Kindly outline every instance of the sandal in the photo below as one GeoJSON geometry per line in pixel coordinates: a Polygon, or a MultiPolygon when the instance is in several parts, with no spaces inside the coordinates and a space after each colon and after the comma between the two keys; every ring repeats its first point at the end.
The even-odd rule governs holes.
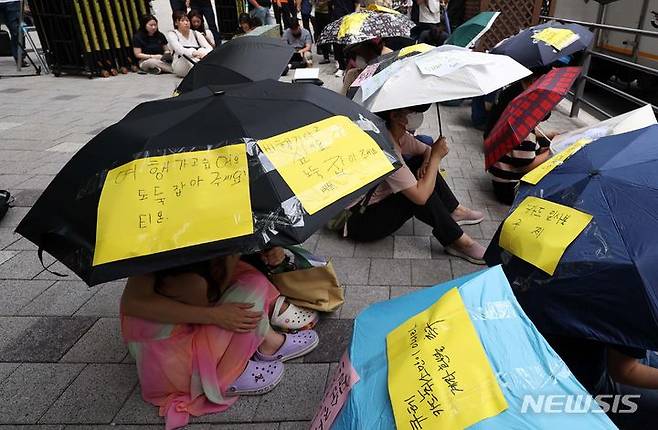
{"type": "Polygon", "coordinates": [[[316,348],[319,343],[319,338],[316,332],[312,330],[306,330],[293,334],[284,334],[285,338],[284,343],[274,355],[267,355],[257,351],[254,356],[257,360],[264,361],[279,361],[283,362],[306,355],[316,348]]]}
{"type": "Polygon", "coordinates": [[[307,330],[313,328],[319,320],[319,315],[316,311],[304,309],[290,303],[287,309],[282,313],[279,312],[286,299],[284,296],[279,296],[275,303],[270,323],[271,325],[281,329],[284,331],[292,331],[307,330]]]}
{"type": "Polygon", "coordinates": [[[239,377],[228,387],[226,396],[251,395],[261,395],[273,390],[283,377],[284,367],[281,362],[273,361],[264,362],[260,361],[249,360],[245,369],[239,377]]]}

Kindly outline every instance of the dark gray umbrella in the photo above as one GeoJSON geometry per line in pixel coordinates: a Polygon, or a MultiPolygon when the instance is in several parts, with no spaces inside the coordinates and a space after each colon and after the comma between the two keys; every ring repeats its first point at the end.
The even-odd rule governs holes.
{"type": "Polygon", "coordinates": [[[195,65],[177,88],[177,92],[183,93],[209,85],[228,85],[270,79],[278,79],[288,64],[294,52],[293,48],[281,40],[264,36],[243,36],[231,40],[219,46],[195,65]]]}

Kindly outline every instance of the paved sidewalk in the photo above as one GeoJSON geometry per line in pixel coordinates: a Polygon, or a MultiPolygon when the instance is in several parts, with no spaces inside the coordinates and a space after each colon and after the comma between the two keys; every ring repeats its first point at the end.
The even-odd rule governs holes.
{"type": "MultiPolygon", "coordinates": [[[[179,81],[173,76],[129,75],[103,79],[47,76],[0,80],[0,189],[9,189],[16,197],[16,205],[0,223],[0,424],[9,429],[21,425],[44,429],[103,428],[111,429],[163,427],[156,408],[141,401],[135,368],[119,336],[118,305],[123,284],[117,281],[91,289],[48,255],[44,261],[53,271],[70,273],[66,279],[57,278],[42,268],[33,245],[12,231],[54,176],[82,145],[110,124],[116,122],[139,103],[169,96],[179,81]]],[[[259,397],[244,397],[226,413],[193,418],[191,428],[206,429],[283,430],[306,429],[322,396],[329,373],[347,346],[354,317],[366,306],[471,272],[480,268],[446,255],[426,225],[411,220],[393,236],[372,244],[356,244],[321,230],[306,243],[310,251],[332,258],[346,289],[346,302],[340,311],[323,319],[317,327],[322,343],[312,354],[286,365],[285,379],[272,393],[259,397]]],[[[464,228],[469,235],[487,244],[507,210],[493,200],[483,166],[481,133],[470,127],[470,105],[459,107],[441,107],[444,131],[450,140],[450,153],[444,162],[450,186],[463,204],[486,211],[483,224],[464,228]]],[[[557,130],[573,129],[584,123],[567,119],[563,105],[550,119],[557,130]]],[[[427,115],[423,131],[436,137],[436,113],[432,109],[427,115]]],[[[337,89],[341,83],[331,75],[333,67],[323,66],[322,75],[327,87],[337,89]]],[[[0,74],[14,71],[6,59],[0,59],[0,74]]]]}

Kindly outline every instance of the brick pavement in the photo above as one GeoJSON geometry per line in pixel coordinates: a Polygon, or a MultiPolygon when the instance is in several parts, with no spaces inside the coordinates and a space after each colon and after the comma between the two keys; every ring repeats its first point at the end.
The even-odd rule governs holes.
{"type": "MultiPolygon", "coordinates": [[[[115,281],[92,289],[47,255],[44,263],[52,270],[70,274],[63,280],[43,270],[33,245],[12,231],[56,173],[84,143],[141,102],[169,96],[178,82],[174,76],[130,75],[104,79],[37,77],[0,80],[0,189],[9,189],[16,197],[16,205],[0,223],[0,427],[55,429],[121,429],[162,428],[157,409],[141,401],[134,365],[119,337],[118,305],[123,283],[115,281]]],[[[202,429],[285,430],[306,429],[323,392],[329,373],[349,342],[353,320],[362,309],[372,303],[385,300],[477,270],[477,266],[447,256],[427,226],[411,220],[394,235],[376,243],[356,244],[321,230],[305,243],[311,252],[331,257],[346,289],[346,303],[339,311],[325,317],[317,327],[322,343],[312,354],[286,365],[286,375],[279,387],[265,396],[243,398],[227,412],[193,419],[189,428],[202,429]]],[[[473,237],[487,244],[507,210],[492,199],[489,181],[483,171],[482,140],[479,132],[470,127],[469,107],[441,107],[444,132],[450,139],[450,153],[444,162],[449,183],[462,203],[485,211],[487,217],[481,225],[464,228],[473,237]]],[[[558,130],[572,129],[583,124],[565,117],[563,105],[550,120],[558,130]]],[[[428,111],[422,133],[438,135],[435,110],[428,111]]],[[[338,89],[340,82],[331,75],[333,67],[323,66],[321,77],[329,88],[338,89]]],[[[0,59],[0,74],[14,72],[7,59],[0,59]]]]}

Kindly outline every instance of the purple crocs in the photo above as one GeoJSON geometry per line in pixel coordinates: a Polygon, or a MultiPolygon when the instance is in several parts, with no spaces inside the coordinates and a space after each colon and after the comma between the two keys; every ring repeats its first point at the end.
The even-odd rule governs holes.
{"type": "Polygon", "coordinates": [[[281,362],[273,361],[264,362],[262,361],[249,360],[245,369],[242,373],[228,388],[226,394],[227,396],[250,395],[259,395],[264,394],[274,389],[281,380],[284,372],[284,367],[281,362]]]}
{"type": "Polygon", "coordinates": [[[317,333],[313,330],[305,330],[294,334],[284,333],[285,338],[284,342],[277,352],[273,355],[267,355],[257,351],[254,356],[258,360],[266,362],[275,361],[280,361],[282,362],[297,358],[307,354],[317,347],[319,340],[317,333]]]}

